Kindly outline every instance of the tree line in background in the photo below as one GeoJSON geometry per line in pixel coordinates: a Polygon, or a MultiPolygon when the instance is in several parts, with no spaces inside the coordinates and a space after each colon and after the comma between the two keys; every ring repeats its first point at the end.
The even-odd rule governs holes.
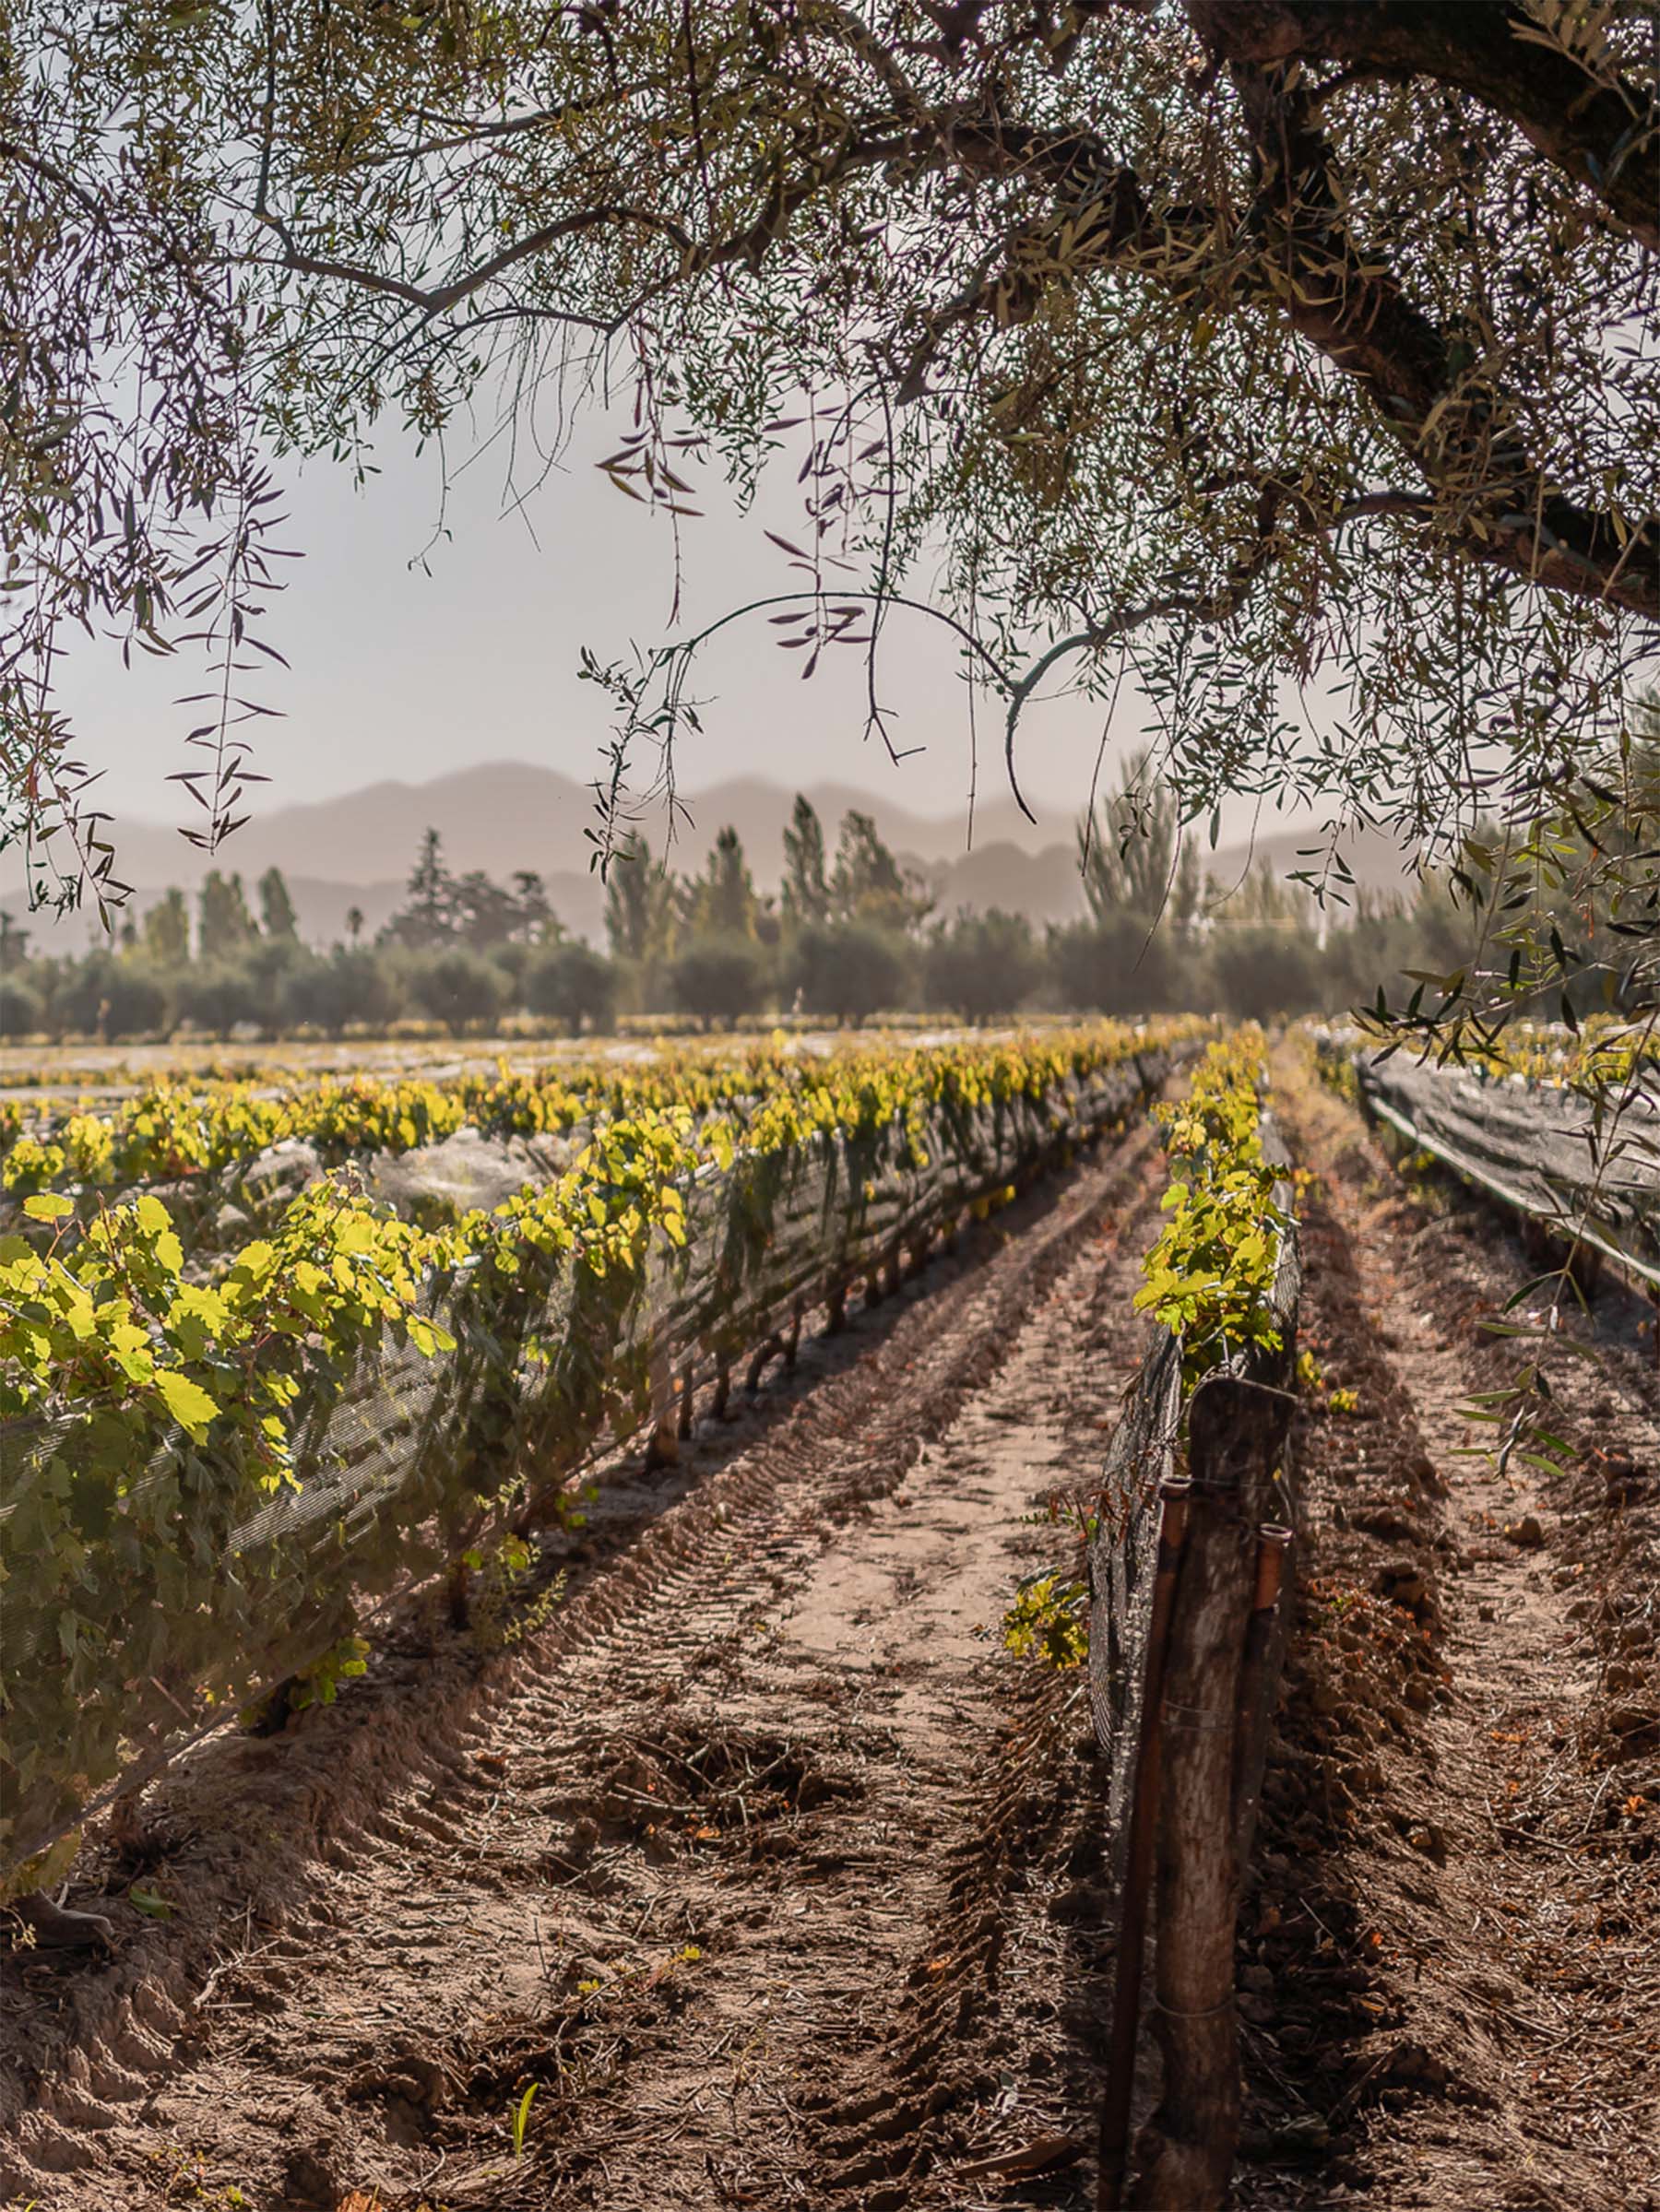
{"type": "Polygon", "coordinates": [[[832,850],[814,808],[799,796],[785,837],[778,893],[759,892],[737,831],[721,829],[700,872],[675,874],[638,837],[608,873],[605,953],[565,931],[532,870],[501,884],[483,871],[451,872],[436,829],[426,832],[400,908],[370,942],[361,910],[348,911],[345,940],[325,951],[304,944],[282,872],[267,869],[250,901],[238,874],[210,870],[191,905],[177,887],[122,928],[117,942],[77,957],[30,956],[27,934],[0,913],[0,1035],[129,1039],[146,1035],[376,1031],[409,1019],[479,1034],[527,1015],[572,1032],[606,1030],[620,1013],[687,1017],[710,1028],[788,1011],[838,1024],[919,1009],[979,1023],[1033,1007],[1126,1015],[1191,1008],[1250,1019],[1342,1011],[1407,977],[1444,977],[1471,964],[1470,925],[1439,875],[1421,878],[1412,897],[1383,898],[1358,887],[1322,915],[1309,891],[1259,861],[1237,885],[1217,885],[1142,756],[1129,763],[1120,790],[1078,824],[1079,864],[1088,918],[1038,934],[1025,917],[998,910],[939,915],[928,885],[887,847],[871,814],[848,811],[832,850]]]}

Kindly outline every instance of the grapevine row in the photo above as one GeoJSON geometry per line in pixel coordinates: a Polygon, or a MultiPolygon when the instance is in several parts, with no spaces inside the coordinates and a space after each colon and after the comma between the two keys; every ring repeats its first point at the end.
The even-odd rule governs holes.
{"type": "Polygon", "coordinates": [[[210,1280],[193,1280],[167,1204],[145,1191],[80,1219],[66,1194],[39,1191],[24,1201],[29,1233],[0,1237],[0,1409],[10,1670],[0,1736],[0,1867],[50,1844],[89,1796],[178,1731],[303,1665],[351,1629],[361,1602],[437,1572],[597,1445],[660,1415],[666,1380],[693,1356],[725,1357],[765,1333],[783,1303],[836,1283],[1028,1166],[1067,1136],[1122,1115],[1163,1073],[1192,1023],[1147,1032],[1107,1028],[1017,1045],[742,1062],[746,1081],[777,1076],[731,1118],[710,1112],[713,1088],[599,1120],[569,1172],[496,1210],[431,1229],[391,1216],[342,1179],[324,1179],[289,1205],[273,1232],[222,1258],[210,1280]]]}
{"type": "MultiPolygon", "coordinates": [[[[596,1121],[678,1109],[742,1120],[756,1103],[783,1095],[835,1102],[863,1085],[880,1086],[896,1066],[905,1070],[907,1092],[926,1101],[931,1082],[949,1086],[985,1062],[981,1047],[857,1050],[807,1056],[772,1044],[727,1054],[682,1049],[631,1067],[599,1061],[527,1071],[470,1070],[447,1082],[366,1075],[275,1088],[254,1082],[156,1082],[113,1108],[60,1110],[0,1101],[0,1187],[18,1198],[47,1189],[89,1193],[203,1177],[246,1161],[275,1143],[302,1139],[328,1165],[362,1154],[398,1154],[471,1129],[495,1139],[563,1134],[596,1121]]],[[[1043,1052],[1076,1057],[1078,1037],[1063,1032],[1042,1045],[1027,1043],[1018,1056],[1026,1071],[1041,1077],[1043,1052]]],[[[990,1080],[1009,1081],[1006,1068],[990,1080]]]]}

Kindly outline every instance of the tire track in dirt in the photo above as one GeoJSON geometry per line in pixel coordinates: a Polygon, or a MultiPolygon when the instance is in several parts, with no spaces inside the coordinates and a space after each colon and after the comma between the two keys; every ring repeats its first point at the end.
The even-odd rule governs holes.
{"type": "Polygon", "coordinates": [[[10,2041],[35,2030],[38,2074],[13,2074],[11,2188],[48,2207],[108,2212],[168,2201],[337,2207],[355,2187],[390,2206],[915,2202],[941,2152],[1050,2107],[1058,2126],[1078,2065],[1051,1983],[1068,1941],[1046,1904],[1070,1884],[1043,1856],[1075,1830],[1086,1780],[1066,1686],[996,1652],[994,1630],[1020,1556],[1052,1557],[1056,1533],[1021,1525],[1037,1492],[1086,1482],[1141,1343],[1127,1307],[1160,1166],[1144,1131],[1001,1217],[985,1264],[940,1268],[931,1287],[860,1325],[873,1340],[805,1387],[710,1474],[682,1470],[667,1501],[609,1493],[589,1534],[599,1561],[516,1651],[482,1664],[468,1650],[397,1658],[364,1692],[278,1742],[212,1745],[165,1792],[156,1828],[175,1839],[165,1875],[186,1925],[146,1931],[105,1970],[35,1968],[10,2041]],[[1043,2093],[998,2077],[998,2040],[1028,2052],[1043,2093]],[[509,2104],[537,2081],[523,2159],[509,2150],[509,2104]],[[1013,1903],[1036,1884],[1043,1910],[1013,1903]]]}
{"type": "Polygon", "coordinates": [[[1474,1391],[1500,1387],[1519,1355],[1479,1328],[1535,1272],[1503,1226],[1449,1188],[1431,1206],[1413,1199],[1354,1116],[1282,1054],[1279,1103],[1298,1159],[1321,1177],[1305,1210],[1304,1335],[1332,1386],[1358,1391],[1355,1416],[1310,1406],[1298,1425],[1307,1534],[1299,1619],[1260,1853],[1263,1881],[1244,1919],[1240,1977],[1255,2107],[1243,2201],[1267,2208],[1370,2204],[1397,2212],[1660,2206],[1654,1915],[1660,1903],[1660,1825],[1641,1789],[1643,1743],[1610,1740],[1608,1639],[1639,1661],[1620,1690],[1651,1664],[1654,1566],[1654,1471],[1660,1466],[1660,1425],[1625,1346],[1633,1315],[1611,1285],[1587,1330],[1602,1358],[1554,1360],[1555,1417],[1576,1462],[1566,1478],[1516,1462],[1501,1479],[1460,1410],[1474,1391]],[[1607,1466],[1631,1477],[1611,1506],[1607,1466]]]}

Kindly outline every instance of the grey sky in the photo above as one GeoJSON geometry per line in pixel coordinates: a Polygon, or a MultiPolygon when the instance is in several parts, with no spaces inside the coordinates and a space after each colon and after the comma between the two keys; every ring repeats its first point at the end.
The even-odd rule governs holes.
{"type": "MultiPolygon", "coordinates": [[[[360,493],[346,469],[319,461],[290,473],[289,523],[277,538],[305,557],[279,564],[289,587],[271,601],[262,633],[292,664],[257,674],[255,694],[287,716],[254,727],[266,806],[324,798],[388,776],[416,782],[480,760],[523,758],[587,779],[608,730],[605,697],[575,676],[582,645],[608,658],[667,634],[674,578],[671,526],[614,490],[592,464],[614,441],[598,420],[582,426],[565,463],[518,515],[504,515],[502,461],[486,453],[451,487],[448,538],[430,546],[428,574],[413,564],[430,540],[441,482],[436,461],[387,432],[381,475],[360,493]]],[[[966,694],[950,634],[921,618],[895,614],[885,637],[882,688],[900,744],[927,750],[895,768],[877,741],[862,744],[862,674],[857,652],[829,656],[811,683],[800,680],[800,656],[778,651],[764,618],[733,626],[702,661],[694,690],[706,703],[705,733],[682,748],[678,773],[692,793],[734,774],[758,774],[785,785],[826,778],[863,784],[918,811],[943,816],[965,808],[970,767],[966,694]]],[[[106,771],[101,797],[117,818],[186,819],[182,793],[168,773],[193,764],[182,740],[198,714],[172,704],[178,694],[200,689],[199,668],[184,657],[124,668],[114,649],[77,649],[69,693],[89,763],[106,771]]],[[[799,532],[792,484],[781,480],[758,516],[741,517],[713,484],[705,519],[684,523],[682,627],[791,582],[783,557],[763,538],[763,525],[799,532]]],[[[1035,795],[1070,814],[1086,795],[1099,736],[1100,710],[1072,698],[1032,709],[1022,748],[1023,775],[1035,795]]],[[[994,703],[979,703],[980,790],[1002,790],[1000,728],[994,703]]],[[[1116,719],[1114,754],[1137,741],[1143,708],[1125,688],[1116,719]]]]}

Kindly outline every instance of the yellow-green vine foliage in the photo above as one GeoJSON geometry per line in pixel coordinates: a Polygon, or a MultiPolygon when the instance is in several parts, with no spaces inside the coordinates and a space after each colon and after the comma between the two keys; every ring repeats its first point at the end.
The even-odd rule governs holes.
{"type": "Polygon", "coordinates": [[[1246,1346],[1277,1349],[1281,1342],[1271,1302],[1283,1231],[1290,1223],[1274,1200],[1278,1171],[1264,1159],[1261,1130],[1262,1090],[1265,1078],[1264,1040],[1252,1024],[1206,1048],[1186,1098],[1154,1109],[1164,1127],[1172,1178],[1163,1201],[1167,1225],[1144,1260],[1144,1283],[1133,1302],[1182,1339],[1184,1381],[1190,1389],[1206,1373],[1246,1346]]]}
{"type": "MultiPolygon", "coordinates": [[[[665,1365],[752,1341],[788,1298],[822,1288],[1143,1098],[1202,1024],[1175,1022],[1138,1031],[1109,1025],[1014,1043],[783,1056],[608,1071],[588,1098],[588,1140],[567,1172],[498,1208],[433,1230],[395,1217],[338,1179],[324,1179],[288,1204],[272,1231],[199,1269],[187,1260],[167,1202],[144,1189],[110,1201],[34,1191],[0,1247],[0,1556],[8,1660],[0,1714],[0,1869],[42,1849],[114,1777],[192,1723],[234,1709],[352,1634],[364,1603],[428,1577],[499,1529],[509,1485],[556,1481],[601,1442],[637,1429],[660,1396],[665,1365]]],[[[459,1097],[460,1111],[566,1115],[565,1085],[493,1076],[459,1097]]],[[[217,1130],[258,1133],[255,1104],[213,1094],[217,1130]]],[[[313,1094],[317,1111],[336,1112],[345,1085],[313,1094]]],[[[169,1105],[169,1130],[202,1126],[169,1105]]],[[[141,1141],[130,1116],[116,1146],[141,1141]]]]}
{"type": "MultiPolygon", "coordinates": [[[[860,1049],[824,1054],[791,1050],[781,1038],[737,1051],[677,1047],[637,1065],[573,1060],[556,1068],[470,1070],[445,1082],[415,1077],[384,1079],[369,1074],[275,1087],[254,1081],[157,1081],[111,1109],[65,1111],[0,1101],[0,1188],[20,1198],[52,1187],[84,1194],[145,1183],[184,1181],[237,1165],[282,1140],[302,1139],[328,1164],[364,1154],[404,1153],[472,1128],[492,1138],[563,1133],[594,1122],[682,1108],[742,1124],[752,1108],[781,1098],[839,1100],[867,1083],[876,1093],[904,1072],[907,1096],[927,1105],[931,1081],[943,1088],[1014,1080],[1007,1068],[987,1077],[982,1047],[860,1049]]],[[[1005,1050],[1026,1083],[1046,1082],[1080,1049],[1077,1034],[1062,1032],[1005,1050]]]]}

